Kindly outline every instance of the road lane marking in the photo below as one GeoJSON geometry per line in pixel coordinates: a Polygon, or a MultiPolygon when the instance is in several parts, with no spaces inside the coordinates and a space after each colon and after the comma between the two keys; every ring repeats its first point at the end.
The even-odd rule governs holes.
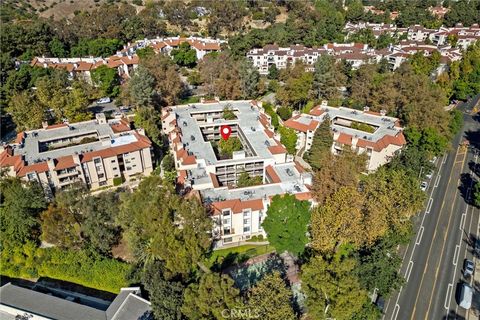
{"type": "MultiPolygon", "coordinates": [[[[428,319],[428,315],[430,310],[431,305],[435,288],[437,283],[438,271],[438,267],[435,274],[435,279],[433,288],[431,291],[427,312],[425,318],[428,319]]],[[[420,293],[424,278],[422,275],[419,289],[417,295],[415,299],[414,308],[412,314],[411,319],[414,319],[417,301],[420,293]]],[[[440,217],[444,207],[445,203],[445,198],[444,198],[437,221],[432,239],[435,239],[436,233],[438,229],[438,225],[440,221],[440,217]]],[[[431,242],[427,256],[427,262],[425,267],[424,274],[426,273],[426,270],[430,256],[434,241],[431,242]]],[[[453,209],[455,202],[453,202],[451,208],[447,225],[446,230],[449,230],[453,209]]],[[[455,170],[455,164],[452,164],[451,170],[448,181],[447,186],[449,186],[451,181],[452,175],[455,170]]],[[[439,261],[442,261],[444,251],[445,247],[445,242],[446,236],[442,243],[441,255],[439,261]]],[[[454,199],[456,199],[458,191],[456,187],[454,199]]],[[[460,148],[457,147],[455,159],[458,154],[460,148]]],[[[463,164],[466,159],[466,153],[463,159],[463,164]]],[[[456,184],[458,186],[459,179],[456,184]]],[[[462,163],[461,170],[463,167],[462,163]]]]}
{"type": "Polygon", "coordinates": [[[461,219],[459,227],[460,230],[464,230],[466,217],[466,213],[463,213],[461,217],[461,219]]]}
{"type": "Polygon", "coordinates": [[[442,165],[446,163],[448,156],[446,153],[443,157],[442,165]]]}
{"type": "Polygon", "coordinates": [[[423,236],[424,229],[423,225],[419,230],[419,234],[418,232],[415,244],[418,245],[420,244],[423,236]]]}
{"type": "Polygon", "coordinates": [[[446,295],[444,304],[444,308],[447,310],[449,310],[450,301],[453,288],[453,283],[449,283],[448,286],[446,295]]]}
{"type": "Polygon", "coordinates": [[[427,214],[430,213],[431,208],[433,203],[433,198],[430,197],[429,201],[428,202],[426,212],[427,214]]]}
{"type": "Polygon", "coordinates": [[[434,184],[434,188],[438,187],[438,186],[441,176],[442,175],[438,174],[435,180],[434,184]]]}
{"type": "Polygon", "coordinates": [[[411,260],[410,260],[408,265],[407,268],[405,275],[406,275],[406,282],[408,283],[411,272],[412,271],[414,262],[411,260]]]}
{"type": "Polygon", "coordinates": [[[456,245],[455,248],[454,254],[453,261],[452,261],[454,266],[457,266],[459,255],[460,245],[456,245]]]}
{"type": "Polygon", "coordinates": [[[390,319],[395,320],[396,320],[399,312],[400,306],[397,304],[396,303],[392,316],[392,318],[390,319]]]}

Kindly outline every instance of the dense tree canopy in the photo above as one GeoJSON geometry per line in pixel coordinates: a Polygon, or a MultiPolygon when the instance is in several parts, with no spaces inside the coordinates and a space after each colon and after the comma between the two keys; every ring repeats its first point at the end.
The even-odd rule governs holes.
{"type": "Polygon", "coordinates": [[[171,277],[177,275],[186,275],[196,268],[196,264],[210,246],[210,236],[212,221],[207,215],[204,208],[198,200],[194,198],[189,200],[181,199],[175,192],[171,185],[162,182],[158,176],[152,176],[143,180],[134,192],[123,196],[119,220],[126,234],[130,246],[137,260],[142,261],[150,261],[156,258],[164,263],[165,277],[171,277]]]}
{"type": "Polygon", "coordinates": [[[275,194],[267,211],[267,216],[262,224],[262,226],[267,234],[268,241],[280,253],[287,251],[296,255],[301,254],[309,240],[307,235],[310,218],[310,202],[297,200],[294,195],[287,195],[281,196],[275,194]]]}
{"type": "Polygon", "coordinates": [[[1,244],[19,245],[29,240],[37,240],[39,233],[39,228],[38,217],[40,213],[46,206],[45,198],[42,187],[37,183],[32,182],[28,183],[23,182],[18,179],[8,178],[3,178],[0,180],[1,194],[0,199],[1,203],[0,210],[1,230],[0,234],[1,244]]]}

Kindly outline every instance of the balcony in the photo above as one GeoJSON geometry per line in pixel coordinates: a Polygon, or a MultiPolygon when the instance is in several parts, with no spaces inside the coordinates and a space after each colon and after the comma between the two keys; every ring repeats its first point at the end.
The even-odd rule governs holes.
{"type": "Polygon", "coordinates": [[[64,177],[75,176],[73,175],[78,175],[78,171],[75,169],[71,169],[69,170],[63,170],[57,171],[57,175],[59,179],[64,177]]]}
{"type": "Polygon", "coordinates": [[[223,236],[227,236],[235,234],[235,229],[233,228],[225,230],[223,230],[221,231],[221,235],[223,236]]]}

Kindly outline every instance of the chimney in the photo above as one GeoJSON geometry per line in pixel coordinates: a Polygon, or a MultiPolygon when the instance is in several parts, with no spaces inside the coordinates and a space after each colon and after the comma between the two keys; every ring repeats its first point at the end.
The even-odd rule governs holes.
{"type": "Polygon", "coordinates": [[[386,111],[387,110],[384,109],[380,110],[380,112],[381,116],[385,116],[386,115],[386,111]]]}
{"type": "Polygon", "coordinates": [[[364,112],[368,112],[370,110],[368,106],[365,106],[364,108],[364,112]]]}
{"type": "Polygon", "coordinates": [[[48,122],[46,121],[42,121],[42,128],[45,129],[48,127],[48,122]]]}

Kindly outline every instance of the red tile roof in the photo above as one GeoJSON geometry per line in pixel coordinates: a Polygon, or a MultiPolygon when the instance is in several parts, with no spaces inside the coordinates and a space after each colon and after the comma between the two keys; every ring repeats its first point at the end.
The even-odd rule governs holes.
{"type": "Polygon", "coordinates": [[[299,115],[296,116],[291,118],[284,122],[285,126],[293,129],[299,131],[306,133],[308,131],[315,131],[319,124],[320,123],[316,120],[312,119],[308,125],[295,121],[301,116],[299,115]]]}
{"type": "Polygon", "coordinates": [[[31,172],[35,172],[39,173],[42,172],[46,172],[49,170],[47,162],[46,161],[44,162],[38,163],[22,167],[18,172],[17,175],[20,177],[22,177],[31,172]]]}
{"type": "Polygon", "coordinates": [[[234,213],[242,213],[244,209],[250,209],[253,211],[263,210],[264,208],[262,199],[247,200],[243,201],[239,199],[232,199],[234,200],[229,200],[218,202],[214,202],[210,205],[213,210],[213,215],[217,215],[221,213],[223,209],[230,209],[234,213]]]}
{"type": "Polygon", "coordinates": [[[55,166],[54,170],[60,170],[68,168],[76,167],[77,165],[74,161],[73,156],[70,155],[70,156],[59,157],[59,158],[54,159],[55,166]]]}
{"type": "Polygon", "coordinates": [[[269,178],[270,176],[270,180],[273,182],[271,183],[280,183],[281,181],[281,180],[271,165],[270,165],[266,167],[266,173],[269,178]]]}

